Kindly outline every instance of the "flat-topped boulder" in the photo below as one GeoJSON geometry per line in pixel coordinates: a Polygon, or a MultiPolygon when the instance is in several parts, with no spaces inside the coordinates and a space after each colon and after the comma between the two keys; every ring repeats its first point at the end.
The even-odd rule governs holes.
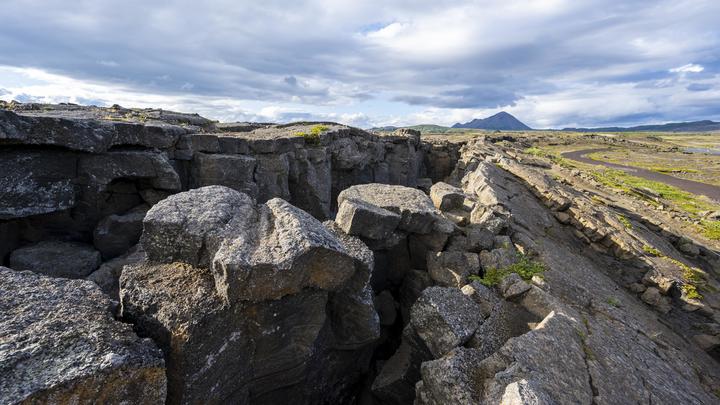
{"type": "Polygon", "coordinates": [[[59,404],[82,403],[116,403],[153,404],[164,403],[166,394],[166,379],[162,353],[150,339],[141,339],[132,331],[132,326],[115,320],[111,312],[111,300],[91,281],[50,278],[26,271],[22,272],[0,267],[0,284],[4,290],[0,297],[0,335],[2,339],[0,346],[0,397],[3,403],[48,403],[59,404]]]}
{"type": "Polygon", "coordinates": [[[75,242],[53,241],[44,241],[15,250],[10,256],[10,267],[17,271],[28,270],[54,277],[73,278],[83,278],[97,269],[101,263],[101,254],[90,245],[75,242]]]}
{"type": "Polygon", "coordinates": [[[439,215],[430,198],[418,189],[402,186],[372,183],[353,186],[341,192],[338,197],[338,204],[342,205],[345,200],[359,200],[396,213],[401,216],[399,229],[420,234],[425,234],[430,232],[439,215]]]}

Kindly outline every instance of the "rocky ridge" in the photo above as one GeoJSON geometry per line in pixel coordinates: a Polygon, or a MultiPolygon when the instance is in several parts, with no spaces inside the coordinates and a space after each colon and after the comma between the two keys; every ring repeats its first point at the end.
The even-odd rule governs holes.
{"type": "Polygon", "coordinates": [[[281,402],[391,404],[501,403],[516,404],[716,403],[720,387],[719,253],[674,231],[647,212],[629,211],[624,204],[602,203],[569,172],[523,153],[511,140],[486,137],[460,143],[424,140],[411,130],[383,137],[333,123],[263,124],[218,124],[195,115],[154,110],[13,104],[0,111],[0,158],[9,168],[0,179],[2,260],[14,270],[1,268],[3,329],[11,344],[0,344],[0,377],[3,402],[106,403],[276,403],[281,402]]]}

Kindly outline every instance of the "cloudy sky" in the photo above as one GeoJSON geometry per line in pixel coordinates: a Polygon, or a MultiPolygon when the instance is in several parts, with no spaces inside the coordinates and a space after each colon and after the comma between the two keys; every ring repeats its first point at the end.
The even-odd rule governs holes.
{"type": "Polygon", "coordinates": [[[720,0],[487,0],[465,1],[433,0],[302,1],[298,0],[166,0],[0,0],[0,99],[141,107],[153,106],[200,114],[224,121],[287,121],[303,119],[333,120],[361,127],[429,123],[450,124],[506,110],[534,128],[617,125],[720,118],[720,0]]]}

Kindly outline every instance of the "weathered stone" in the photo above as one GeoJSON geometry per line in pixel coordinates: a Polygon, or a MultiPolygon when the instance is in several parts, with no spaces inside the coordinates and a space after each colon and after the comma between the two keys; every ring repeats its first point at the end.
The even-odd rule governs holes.
{"type": "Polygon", "coordinates": [[[395,213],[360,200],[346,199],[340,204],[336,220],[339,226],[348,234],[376,240],[386,239],[397,227],[401,218],[399,214],[395,213]]]}
{"type": "Polygon", "coordinates": [[[473,226],[468,229],[466,233],[467,237],[467,247],[468,251],[479,253],[483,250],[489,250],[493,248],[495,234],[487,229],[476,226],[473,226]]]}
{"type": "Polygon", "coordinates": [[[434,184],[430,190],[430,197],[435,207],[443,211],[449,211],[455,209],[460,209],[463,205],[465,198],[464,192],[459,188],[443,182],[439,182],[434,184]]]}
{"type": "Polygon", "coordinates": [[[400,288],[400,297],[399,301],[403,320],[407,323],[410,319],[410,311],[412,306],[417,300],[425,289],[433,285],[433,281],[427,271],[417,270],[411,270],[406,275],[400,288]]]}
{"type": "Polygon", "coordinates": [[[471,283],[466,285],[461,288],[462,293],[473,299],[480,307],[480,311],[479,315],[483,318],[487,318],[491,313],[493,308],[498,301],[497,295],[489,288],[477,281],[472,281],[471,283]]]}
{"type": "Polygon", "coordinates": [[[454,348],[466,342],[472,335],[481,321],[478,315],[480,311],[479,305],[456,288],[430,287],[425,290],[411,309],[411,322],[415,330],[436,358],[440,357],[454,348]]]}
{"type": "Polygon", "coordinates": [[[164,403],[166,394],[166,380],[162,353],[150,340],[137,338],[130,325],[115,321],[110,311],[111,302],[92,282],[49,278],[30,272],[22,272],[0,267],[0,285],[4,286],[0,298],[0,334],[3,342],[0,346],[0,397],[3,403],[54,404],[89,403],[119,403],[152,404],[164,403]]]}
{"type": "Polygon", "coordinates": [[[137,245],[129,250],[126,254],[115,258],[103,263],[98,269],[85,278],[95,283],[112,299],[119,302],[119,279],[124,266],[138,263],[146,259],[145,253],[137,245]]]}
{"type": "Polygon", "coordinates": [[[380,294],[376,295],[374,301],[380,321],[380,324],[384,326],[389,326],[394,324],[396,320],[397,316],[397,312],[396,305],[395,301],[392,295],[388,290],[383,290],[380,294]]]}
{"type": "Polygon", "coordinates": [[[17,271],[28,270],[54,277],[75,278],[83,278],[97,269],[101,262],[101,254],[91,246],[74,242],[46,241],[14,250],[10,256],[10,267],[17,271]]]}
{"type": "Polygon", "coordinates": [[[522,279],[519,275],[515,273],[511,273],[502,280],[498,286],[501,292],[503,297],[508,300],[511,300],[521,295],[530,290],[531,286],[522,279]]]}
{"type": "Polygon", "coordinates": [[[423,363],[421,367],[422,383],[416,396],[418,399],[415,403],[425,405],[458,404],[470,404],[479,403],[481,389],[476,382],[479,376],[475,375],[476,364],[482,360],[477,351],[460,347],[455,349],[440,359],[423,363]]]}
{"type": "Polygon", "coordinates": [[[216,292],[212,274],[209,270],[179,263],[171,264],[147,265],[142,264],[126,267],[121,277],[121,294],[123,317],[135,323],[141,335],[152,337],[163,349],[167,358],[168,400],[169,404],[207,402],[223,400],[238,403],[247,403],[251,397],[301,382],[326,319],[327,292],[317,290],[289,296],[267,303],[225,306],[222,299],[216,292]]]}
{"type": "Polygon", "coordinates": [[[0,220],[25,217],[33,215],[44,214],[68,209],[74,206],[76,202],[76,187],[72,181],[76,174],[76,165],[77,158],[70,153],[57,151],[51,155],[37,152],[0,151],[0,165],[3,169],[3,173],[0,177],[0,220]]]}
{"type": "Polygon", "coordinates": [[[517,262],[518,257],[514,247],[509,248],[499,248],[488,251],[482,251],[479,256],[480,264],[485,271],[492,269],[503,269],[508,267],[517,262]]]}
{"type": "Polygon", "coordinates": [[[438,215],[429,197],[419,190],[407,187],[378,184],[364,184],[351,187],[341,192],[338,198],[338,205],[348,199],[361,200],[401,215],[399,228],[406,231],[421,234],[429,233],[438,215]]]}
{"type": "Polygon", "coordinates": [[[121,255],[137,243],[142,233],[143,225],[143,219],[149,208],[147,205],[141,205],[122,215],[111,215],[100,221],[95,230],[93,236],[93,244],[100,252],[105,260],[121,255]]]}
{"type": "Polygon", "coordinates": [[[480,265],[478,255],[474,253],[456,252],[429,252],[427,255],[427,262],[428,272],[432,279],[440,285],[459,288],[467,284],[467,278],[471,275],[477,275],[480,270],[480,265]]]}
{"type": "Polygon", "coordinates": [[[195,153],[193,162],[192,179],[191,184],[195,187],[200,187],[214,185],[219,185],[228,187],[247,194],[254,198],[258,196],[258,187],[254,180],[253,174],[258,161],[253,157],[242,155],[209,154],[201,153],[195,153]]]}
{"type": "Polygon", "coordinates": [[[171,191],[179,191],[181,187],[180,178],[165,154],[161,153],[145,151],[112,151],[106,153],[83,156],[78,159],[78,183],[90,185],[94,184],[107,185],[117,179],[129,178],[134,179],[146,179],[152,188],[171,191]]]}
{"type": "Polygon", "coordinates": [[[657,288],[653,287],[648,287],[645,291],[641,296],[641,299],[646,303],[654,307],[659,311],[663,313],[667,313],[672,309],[672,305],[669,297],[662,296],[660,292],[657,288]]]}
{"type": "MultiPolygon", "coordinates": [[[[346,251],[353,257],[355,272],[343,288],[339,291],[330,293],[328,307],[332,328],[338,342],[342,342],[342,349],[357,349],[372,343],[380,337],[380,325],[382,321],[382,311],[376,310],[373,298],[373,292],[370,282],[372,273],[374,269],[374,260],[372,252],[359,239],[346,235],[332,220],[323,223],[341,242],[346,251]]],[[[392,311],[394,310],[394,301],[392,311]]]]}

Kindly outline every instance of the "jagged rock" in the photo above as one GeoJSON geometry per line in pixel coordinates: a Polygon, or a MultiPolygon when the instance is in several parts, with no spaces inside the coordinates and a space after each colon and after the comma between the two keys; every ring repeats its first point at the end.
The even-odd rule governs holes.
{"type": "Polygon", "coordinates": [[[141,334],[154,337],[168,357],[169,403],[191,403],[216,401],[273,403],[292,396],[302,403],[314,403],[323,400],[346,401],[350,386],[356,383],[369,366],[372,344],[379,336],[379,320],[374,308],[369,282],[373,264],[372,254],[358,239],[345,235],[332,222],[325,225],[279,198],[257,206],[247,195],[225,187],[210,186],[169,197],[148,211],[141,241],[150,261],[124,267],[120,282],[123,317],[135,323],[141,334]],[[177,250],[175,241],[184,241],[184,249],[177,250]]]}
{"type": "Polygon", "coordinates": [[[507,248],[504,247],[491,250],[492,251],[482,251],[479,256],[480,264],[484,270],[495,269],[501,269],[506,268],[517,262],[518,258],[515,248],[511,246],[507,248]]]}
{"type": "Polygon", "coordinates": [[[111,215],[100,221],[95,229],[93,237],[93,244],[100,252],[105,259],[114,258],[126,252],[139,241],[143,227],[143,219],[149,208],[147,205],[141,205],[122,215],[111,215]]]}
{"type": "Polygon", "coordinates": [[[360,200],[396,213],[401,215],[399,229],[414,233],[425,234],[430,232],[438,215],[429,197],[419,190],[407,187],[379,184],[364,184],[351,187],[341,192],[338,198],[338,205],[347,199],[360,200]]]}
{"type": "Polygon", "coordinates": [[[471,283],[466,285],[461,288],[462,293],[472,298],[475,302],[479,304],[480,310],[479,315],[483,318],[487,318],[491,313],[493,308],[498,301],[497,295],[489,288],[477,281],[472,281],[471,283]]]}
{"type": "Polygon", "coordinates": [[[505,405],[523,405],[527,404],[548,405],[555,403],[550,394],[540,389],[534,384],[525,379],[521,379],[506,386],[500,402],[505,405]]]}
{"type": "Polygon", "coordinates": [[[219,185],[228,187],[247,194],[255,198],[258,196],[258,187],[254,180],[253,175],[257,162],[254,157],[243,155],[235,155],[213,154],[197,153],[194,155],[193,166],[192,183],[194,187],[200,187],[214,185],[219,185]]]}
{"type": "MultiPolygon", "coordinates": [[[[330,292],[329,308],[333,331],[343,349],[356,349],[374,342],[380,337],[380,326],[383,320],[379,308],[377,312],[373,296],[373,292],[370,282],[372,273],[374,269],[374,258],[372,253],[361,240],[347,235],[332,221],[328,221],[323,224],[339,239],[345,249],[354,259],[355,272],[344,287],[339,292],[330,292]]],[[[394,310],[394,301],[392,311],[394,310]]]]}
{"type": "Polygon", "coordinates": [[[124,178],[141,179],[146,179],[153,188],[170,191],[179,191],[181,187],[180,178],[165,154],[147,151],[114,151],[105,153],[83,156],[79,158],[77,171],[78,183],[90,185],[108,185],[115,180],[124,178]]]}
{"type": "Polygon", "coordinates": [[[410,318],[410,311],[412,306],[417,300],[425,289],[433,285],[433,281],[427,271],[417,270],[411,270],[406,275],[400,288],[400,298],[399,302],[403,319],[408,322],[410,318]]]}
{"type": "Polygon", "coordinates": [[[0,220],[19,218],[65,210],[73,207],[76,203],[76,187],[72,181],[75,176],[77,158],[70,153],[57,151],[51,155],[37,152],[0,151],[0,165],[3,169],[3,174],[0,178],[0,220]]]}
{"type": "MultiPolygon", "coordinates": [[[[427,194],[429,194],[432,186],[433,186],[433,183],[431,178],[419,178],[418,180],[417,187],[421,190],[427,194]]],[[[720,214],[719,212],[719,216],[720,218],[720,214]]]]}
{"type": "Polygon", "coordinates": [[[472,335],[482,320],[478,316],[480,309],[479,305],[456,288],[436,287],[430,287],[425,290],[411,309],[411,322],[414,329],[436,358],[440,357],[454,348],[465,343],[472,335]]]}
{"type": "Polygon", "coordinates": [[[394,324],[396,320],[397,316],[396,304],[394,299],[392,295],[388,290],[383,290],[380,294],[376,295],[374,301],[380,321],[380,324],[384,326],[389,326],[394,324]]]}
{"type": "Polygon", "coordinates": [[[487,229],[476,226],[473,226],[468,229],[466,233],[467,237],[467,250],[473,252],[479,253],[483,250],[489,250],[493,248],[495,234],[491,231],[487,229]]]}
{"type": "Polygon", "coordinates": [[[515,273],[511,273],[502,279],[498,287],[502,294],[504,299],[511,300],[521,295],[530,290],[531,286],[522,279],[519,275],[515,273]]]}
{"type": "Polygon", "coordinates": [[[311,286],[331,290],[343,285],[353,272],[352,260],[337,239],[313,217],[280,199],[273,199],[257,207],[249,196],[223,186],[209,186],[171,196],[153,207],[145,216],[142,243],[150,261],[163,262],[181,261],[193,265],[211,265],[218,289],[227,301],[275,299],[311,286]]]}
{"type": "Polygon", "coordinates": [[[658,309],[660,312],[665,313],[669,312],[672,308],[671,301],[669,297],[662,296],[660,292],[657,288],[653,287],[649,287],[641,294],[641,299],[646,303],[658,309]]]}
{"type": "Polygon", "coordinates": [[[430,277],[440,285],[460,288],[467,283],[468,276],[478,274],[480,270],[480,265],[478,255],[474,253],[456,252],[429,252],[427,255],[427,266],[430,277]]]}
{"type": "Polygon", "coordinates": [[[87,281],[50,278],[26,271],[22,272],[0,267],[0,283],[4,290],[0,297],[0,334],[4,343],[0,346],[0,397],[3,403],[119,403],[152,404],[164,403],[166,394],[166,380],[162,353],[150,340],[137,338],[130,325],[116,321],[110,312],[111,302],[93,283],[87,281]]]}
{"type": "Polygon", "coordinates": [[[134,246],[124,255],[115,258],[103,263],[98,269],[86,277],[86,279],[96,283],[101,289],[115,301],[119,301],[119,279],[124,266],[134,264],[142,261],[146,259],[145,253],[138,246],[134,246]]]}
{"type": "Polygon", "coordinates": [[[75,278],[83,278],[97,269],[101,262],[101,254],[91,246],[80,243],[72,242],[46,241],[14,250],[10,256],[10,267],[17,271],[28,270],[54,277],[75,278]]]}
{"type": "Polygon", "coordinates": [[[373,383],[371,389],[374,397],[382,403],[395,404],[407,404],[412,403],[415,397],[415,384],[420,378],[420,367],[423,362],[431,359],[432,355],[410,325],[407,325],[403,330],[401,343],[397,351],[386,361],[373,383]]]}
{"type": "Polygon", "coordinates": [[[426,362],[421,365],[422,381],[417,385],[416,404],[422,405],[467,404],[479,403],[481,387],[477,386],[477,381],[479,377],[475,375],[475,367],[482,359],[477,351],[460,347],[455,349],[440,359],[426,362]]]}
{"type": "Polygon", "coordinates": [[[397,227],[401,218],[399,214],[390,211],[360,200],[345,199],[339,206],[338,213],[335,220],[345,233],[370,239],[379,240],[386,239],[397,227]]]}
{"type": "Polygon", "coordinates": [[[427,265],[426,260],[428,252],[438,252],[444,250],[448,240],[456,229],[453,223],[446,219],[441,217],[436,220],[430,233],[424,234],[410,234],[408,238],[410,255],[412,262],[412,266],[417,269],[426,269],[427,265]]]}
{"type": "Polygon", "coordinates": [[[435,207],[443,211],[449,211],[454,209],[458,209],[462,207],[465,199],[465,195],[462,189],[443,182],[438,182],[433,185],[430,190],[430,197],[435,207]]]}

